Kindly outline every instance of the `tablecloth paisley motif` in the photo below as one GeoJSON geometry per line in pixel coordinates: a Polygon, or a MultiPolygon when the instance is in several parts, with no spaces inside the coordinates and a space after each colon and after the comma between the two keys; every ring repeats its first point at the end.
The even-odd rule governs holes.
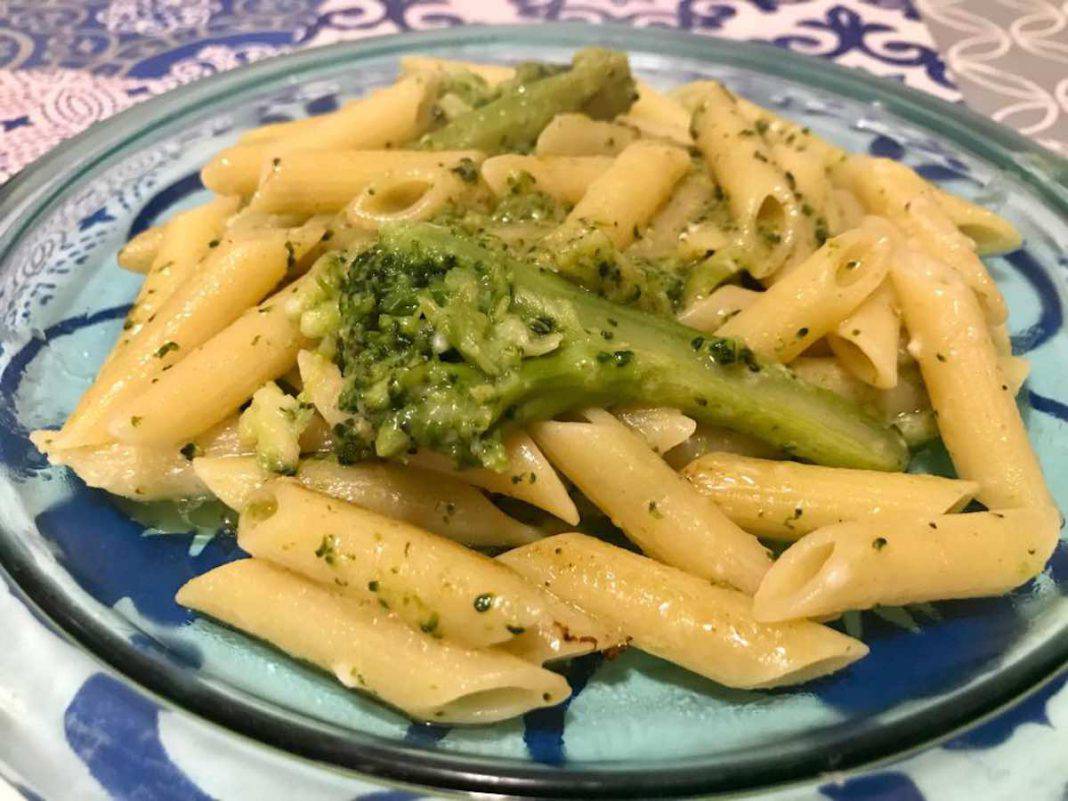
{"type": "Polygon", "coordinates": [[[768,42],[901,80],[910,85],[951,100],[959,97],[911,0],[691,0],[260,0],[11,0],[0,4],[0,179],[6,178],[65,138],[143,98],[200,77],[294,49],[395,32],[453,25],[577,20],[685,28],[703,34],[768,42]]]}
{"type": "MultiPolygon", "coordinates": [[[[400,31],[450,25],[573,20],[687,28],[700,34],[763,41],[885,75],[952,101],[960,98],[911,0],[513,0],[497,3],[474,0],[39,0],[0,0],[0,178],[8,177],[63,139],[143,98],[198,78],[293,49],[400,31]]],[[[312,765],[232,736],[194,717],[163,707],[135,691],[36,617],[15,587],[0,580],[0,774],[27,798],[195,800],[206,799],[411,801],[438,796],[384,787],[312,765]]],[[[1063,677],[1000,717],[948,743],[858,777],[824,776],[820,781],[763,795],[773,801],[829,800],[941,801],[1013,798],[1055,801],[1068,799],[1065,775],[1022,777],[1004,766],[1056,763],[1068,730],[1068,687],[1063,677]]]]}

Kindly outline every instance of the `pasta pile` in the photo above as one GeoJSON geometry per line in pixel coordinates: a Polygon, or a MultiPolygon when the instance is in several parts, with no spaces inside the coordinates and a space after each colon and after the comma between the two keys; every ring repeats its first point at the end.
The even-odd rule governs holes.
{"type": "Polygon", "coordinates": [[[868,653],[866,645],[828,625],[849,610],[1006,593],[1042,572],[1062,526],[1014,400],[1028,367],[1010,352],[1004,300],[979,257],[1021,244],[1010,222],[937,188],[898,162],[852,154],[707,80],[664,93],[632,80],[623,55],[584,50],[569,67],[529,64],[512,68],[409,56],[396,83],[324,115],[250,130],[205,166],[201,177],[216,198],[135,236],[119,253],[119,264],[146,277],[114,349],[62,429],[32,434],[37,448],[96,488],[144,502],[215,497],[239,513],[237,542],[249,556],[189,581],[177,602],[271,643],[421,721],[489,723],[566,700],[568,682],[544,665],[591,652],[636,647],[731,688],[794,685],[841,669],[868,653]],[[941,437],[959,478],[903,473],[909,450],[941,437]],[[593,533],[615,527],[633,547],[620,547],[593,533]]]}

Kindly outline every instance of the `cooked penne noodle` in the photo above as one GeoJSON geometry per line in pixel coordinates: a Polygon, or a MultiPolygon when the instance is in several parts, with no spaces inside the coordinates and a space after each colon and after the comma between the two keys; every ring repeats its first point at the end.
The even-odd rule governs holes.
{"type": "Polygon", "coordinates": [[[119,266],[132,272],[147,273],[151,267],[164,236],[165,225],[154,225],[142,231],[127,242],[119,251],[116,258],[119,266]]]}
{"type": "Polygon", "coordinates": [[[239,199],[222,197],[196,208],[181,212],[165,224],[156,252],[134,304],[127,316],[117,349],[129,343],[143,326],[161,309],[169,298],[183,285],[213,248],[219,245],[226,219],[237,210],[239,199]]]}
{"type": "Polygon", "coordinates": [[[506,154],[489,158],[482,164],[481,173],[483,179],[496,196],[501,197],[507,194],[517,176],[527,173],[533,180],[535,189],[565,203],[576,204],[582,199],[590,185],[600,178],[612,165],[613,161],[609,156],[533,156],[506,154]]]}
{"type": "Polygon", "coordinates": [[[238,533],[238,545],[252,556],[270,561],[356,597],[376,599],[381,605],[422,630],[475,647],[485,647],[510,640],[525,631],[552,625],[537,588],[491,558],[412,525],[304,488],[294,481],[278,478],[261,489],[255,501],[241,511],[238,533]]]}
{"type": "Polygon", "coordinates": [[[623,249],[633,242],[639,229],[647,223],[669,196],[673,187],[690,165],[686,152],[675,146],[639,141],[630,145],[617,156],[609,168],[593,182],[568,216],[566,222],[550,237],[562,243],[591,228],[602,232],[615,247],[623,249]],[[640,186],[642,190],[639,194],[631,191],[633,186],[640,186]]]}
{"type": "Polygon", "coordinates": [[[999,372],[1012,395],[1016,398],[1030,373],[1030,363],[1028,359],[1010,355],[998,357],[999,372]]]}
{"type": "Polygon", "coordinates": [[[30,439],[38,449],[47,456],[51,464],[70,467],[88,486],[103,489],[111,494],[139,501],[177,500],[202,496],[208,491],[193,470],[191,461],[176,448],[162,448],[111,443],[105,445],[53,450],[49,442],[56,432],[42,430],[30,433],[30,439]]]}
{"type": "Polygon", "coordinates": [[[345,686],[366,692],[417,719],[442,723],[488,723],[516,716],[537,708],[558,704],[571,694],[562,676],[505,653],[467,649],[413,629],[372,601],[354,599],[263,561],[250,559],[230,563],[191,580],[179,590],[176,601],[263,640],[334,675],[345,686]]]}
{"type": "Polygon", "coordinates": [[[680,470],[700,456],[710,453],[717,452],[762,458],[774,458],[784,456],[776,448],[752,436],[723,428],[699,424],[693,435],[684,442],[664,454],[664,459],[673,469],[680,470]]]}
{"type": "Polygon", "coordinates": [[[428,171],[418,171],[386,174],[374,180],[354,198],[344,212],[349,225],[375,231],[384,224],[429,219],[463,197],[470,189],[470,184],[452,169],[437,169],[428,171]]]}
{"type": "Polygon", "coordinates": [[[890,159],[852,156],[845,165],[842,174],[847,181],[860,187],[863,195],[875,202],[902,206],[916,196],[927,196],[934,200],[941,212],[966,236],[971,239],[980,254],[1002,253],[1017,249],[1021,243],[1021,235],[1010,222],[992,211],[934,186],[907,165],[890,159]]]}
{"type": "MultiPolygon", "coordinates": [[[[104,366],[55,441],[57,447],[67,448],[104,443],[112,437],[107,426],[116,409],[153,388],[153,378],[162,383],[164,375],[196,348],[224,329],[265,296],[283,279],[290,264],[301,257],[322,236],[322,228],[308,226],[291,231],[279,231],[223,244],[216,248],[197,272],[172,295],[149,323],[104,366]]],[[[188,385],[177,384],[178,389],[169,399],[169,407],[181,406],[190,401],[188,385]]],[[[233,410],[227,409],[211,425],[233,410]]]]}
{"type": "MultiPolygon", "coordinates": [[[[381,462],[341,465],[331,458],[301,460],[294,479],[307,488],[410,524],[471,547],[495,547],[520,545],[540,539],[540,532],[506,515],[477,490],[462,482],[413,467],[381,462]]],[[[239,511],[255,500],[259,492],[278,475],[261,467],[253,456],[197,457],[192,466],[196,475],[211,492],[228,506],[239,511]]]]}
{"type": "Polygon", "coordinates": [[[690,131],[690,114],[681,104],[647,84],[639,80],[638,85],[638,97],[627,112],[620,117],[621,121],[636,128],[648,137],[670,140],[686,147],[692,146],[693,140],[690,131]]]}
{"type": "Polygon", "coordinates": [[[538,446],[526,432],[516,431],[506,437],[504,443],[510,464],[508,471],[500,473],[483,468],[457,468],[447,456],[424,449],[405,458],[409,464],[453,476],[462,481],[488,491],[521,500],[550,513],[565,522],[575,526],[579,520],[578,511],[558,475],[538,446]]]}
{"type": "Polygon", "coordinates": [[[396,147],[412,140],[424,131],[430,120],[430,113],[436,82],[432,76],[423,74],[411,76],[319,118],[319,123],[281,139],[238,144],[219,153],[202,170],[201,177],[205,186],[218,194],[249,196],[255,191],[263,170],[279,166],[287,155],[304,150],[369,149],[396,147]]]}
{"type": "Polygon", "coordinates": [[[831,332],[827,334],[827,342],[837,358],[847,369],[861,380],[877,388],[886,389],[894,387],[897,382],[901,324],[895,301],[892,284],[887,277],[880,286],[831,332]]]}
{"type": "Polygon", "coordinates": [[[836,166],[835,173],[854,193],[870,213],[887,217],[903,228],[911,243],[922,248],[931,257],[946,261],[979,296],[986,315],[993,324],[1004,322],[1007,314],[1004,298],[974,250],[974,243],[958,230],[939,202],[938,195],[930,185],[906,166],[892,160],[852,155],[836,166]]]}
{"type": "Polygon", "coordinates": [[[341,211],[355,198],[374,184],[390,176],[404,176],[414,180],[436,176],[443,171],[455,170],[468,163],[474,168],[485,157],[477,151],[351,150],[316,151],[293,152],[264,174],[248,206],[250,211],[265,214],[288,214],[306,216],[341,211]]]}
{"type": "MultiPolygon", "coordinates": [[[[697,427],[697,423],[676,409],[630,405],[616,408],[612,411],[626,426],[640,435],[655,453],[664,454],[686,441],[693,435],[697,427]]],[[[587,414],[593,413],[596,417],[589,417],[593,423],[605,419],[591,409],[587,414]]]]}
{"type": "Polygon", "coordinates": [[[855,229],[830,240],[792,272],[756,298],[753,303],[722,325],[716,332],[718,336],[740,339],[757,353],[780,362],[789,362],[833,329],[872,294],[888,273],[890,244],[888,239],[869,229],[855,229]]]}
{"type": "Polygon", "coordinates": [[[1011,222],[992,211],[953,194],[934,188],[934,197],[940,208],[960,231],[974,243],[976,251],[981,255],[987,255],[1011,252],[1019,248],[1023,242],[1019,232],[1011,222]]]}
{"type": "Polygon", "coordinates": [[[401,68],[402,74],[407,75],[429,72],[443,72],[447,73],[468,72],[475,74],[491,86],[495,86],[514,77],[516,71],[511,67],[495,64],[489,64],[417,55],[408,55],[401,57],[401,68]]]}
{"type": "Polygon", "coordinates": [[[685,259],[693,259],[704,255],[705,244],[691,241],[694,229],[698,227],[693,221],[695,217],[700,217],[714,198],[715,186],[707,170],[691,168],[690,172],[678,181],[669,198],[640,233],[640,237],[628,252],[634,255],[652,258],[675,255],[685,259]]]}
{"type": "Polygon", "coordinates": [[[506,553],[499,558],[533,582],[547,585],[550,591],[596,617],[623,629],[636,647],[729,687],[752,689],[798,684],[844,668],[868,653],[864,643],[809,620],[767,625],[754,619],[752,600],[742,592],[715,586],[695,576],[581,534],[561,534],[506,553]]]}
{"type": "Polygon", "coordinates": [[[971,241],[954,226],[930,197],[921,195],[910,200],[906,206],[903,214],[895,219],[909,238],[932,257],[943,261],[953,268],[977,295],[988,319],[994,325],[1007,321],[1007,307],[1000,291],[974,249],[971,241]]]}
{"type": "Polygon", "coordinates": [[[771,563],[770,557],[758,540],[735,525],[712,503],[678,475],[636,434],[606,415],[593,423],[540,423],[532,428],[532,434],[549,458],[594,504],[611,517],[612,521],[649,556],[697,576],[753,593],[771,563]]]}
{"type": "Polygon", "coordinates": [[[251,309],[153,381],[137,396],[114,410],[106,425],[110,435],[123,442],[146,444],[181,444],[206,431],[232,414],[264,384],[283,375],[295,365],[298,352],[310,344],[300,333],[298,323],[288,316],[285,303],[301,286],[300,281],[251,309]],[[244,366],[241,370],[232,370],[235,358],[244,366]]]}
{"type": "Polygon", "coordinates": [[[747,252],[744,266],[757,279],[774,273],[790,255],[807,223],[785,175],[775,163],[769,148],[739,108],[735,96],[719,83],[708,81],[694,86],[689,103],[694,113],[692,126],[696,145],[725,194],[747,252]]]}
{"type": "Polygon", "coordinates": [[[1052,505],[1052,500],[1019,412],[1011,386],[1004,380],[979,302],[958,275],[948,267],[914,250],[896,262],[890,272],[910,337],[909,351],[919,364],[937,419],[939,431],[959,476],[979,483],[978,499],[990,508],[1052,505]]]}
{"type": "Polygon", "coordinates": [[[961,514],[935,515],[896,514],[827,526],[812,532],[790,547],[767,574],[754,599],[753,612],[758,620],[777,621],[835,615],[848,610],[1004,594],[1039,574],[1058,542],[1062,520],[1057,510],[1047,506],[961,514]]]}
{"type": "Polygon", "coordinates": [[[594,120],[583,114],[569,113],[558,115],[543,129],[536,142],[535,151],[536,156],[616,156],[639,137],[633,128],[621,124],[594,120]]]}
{"type": "Polygon", "coordinates": [[[707,453],[686,466],[681,472],[698,491],[710,498],[735,523],[751,533],[780,540],[796,540],[811,531],[831,524],[863,518],[874,514],[905,513],[932,515],[961,511],[977,493],[976,482],[955,480],[931,475],[880,472],[824,467],[793,462],[752,458],[728,453],[707,453]]]}
{"type": "Polygon", "coordinates": [[[304,137],[316,129],[322,123],[324,115],[316,115],[314,116],[265,124],[242,132],[238,139],[238,143],[242,145],[270,141],[276,141],[291,137],[304,137]]]}
{"type": "Polygon", "coordinates": [[[718,330],[723,324],[754,304],[761,296],[760,292],[731,284],[719,287],[707,296],[699,299],[685,308],[678,316],[679,321],[690,327],[706,333],[712,333],[718,330]]]}
{"type": "MultiPolygon", "coordinates": [[[[572,604],[561,600],[539,585],[541,597],[553,621],[549,628],[523,633],[508,641],[494,646],[494,650],[506,652],[538,664],[572,658],[597,651],[607,651],[626,647],[630,640],[620,628],[596,619],[572,604]]],[[[497,559],[507,562],[507,552],[497,559]]]]}

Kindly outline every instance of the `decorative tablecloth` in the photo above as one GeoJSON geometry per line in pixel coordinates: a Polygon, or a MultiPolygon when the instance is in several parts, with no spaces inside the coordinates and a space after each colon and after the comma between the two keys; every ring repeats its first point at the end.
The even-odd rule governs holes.
{"type": "MultiPolygon", "coordinates": [[[[929,20],[973,104],[1058,150],[1068,141],[1068,44],[1063,11],[1044,0],[920,0],[918,7],[909,0],[292,0],[0,0],[0,179],[6,179],[66,137],[146,97],[207,75],[294,49],[405,30],[451,25],[578,20],[686,28],[703,35],[762,41],[884,75],[953,102],[962,99],[924,17],[929,20]],[[1028,66],[1027,77],[1011,72],[1028,66]]],[[[0,651],[0,775],[28,798],[63,799],[348,799],[402,801],[430,796],[380,787],[247,742],[191,716],[165,708],[135,692],[33,615],[28,606],[0,581],[0,618],[6,624],[0,651]]],[[[1068,687],[1064,676],[999,718],[947,743],[858,778],[825,777],[821,782],[768,794],[770,799],[877,799],[887,801],[1026,798],[1030,801],[1068,800],[1064,777],[1048,777],[1028,766],[1059,764],[1068,754],[1068,687]]]]}

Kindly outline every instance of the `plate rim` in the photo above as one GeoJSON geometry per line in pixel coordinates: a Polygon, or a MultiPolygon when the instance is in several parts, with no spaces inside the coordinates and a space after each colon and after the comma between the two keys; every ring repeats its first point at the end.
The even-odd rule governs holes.
{"type": "MultiPolygon", "coordinates": [[[[293,723],[261,704],[232,708],[210,682],[186,680],[181,672],[157,670],[161,660],[98,628],[60,594],[53,594],[34,563],[19,552],[17,535],[0,536],[0,570],[36,609],[98,661],[111,667],[167,708],[180,709],[285,752],[347,768],[366,775],[444,789],[578,797],[672,795],[764,788],[816,778],[822,771],[867,770],[940,742],[987,719],[1036,691],[1068,669],[1068,652],[1058,658],[1052,643],[1045,643],[1025,665],[1018,665],[996,685],[1012,687],[1007,693],[982,684],[967,693],[936,733],[904,736],[899,730],[917,728],[913,719],[900,720],[867,735],[868,745],[851,748],[848,758],[781,755],[772,769],[760,762],[761,781],[742,778],[752,765],[730,771],[681,761],[640,773],[624,769],[565,769],[441,751],[431,752],[320,721],[303,738],[286,736],[293,723]]],[[[870,103],[881,102],[886,111],[957,142],[977,156],[1014,175],[1063,216],[1068,216],[1068,161],[973,111],[877,76],[764,44],[721,39],[675,30],[638,29],[614,24],[551,23],[535,25],[468,26],[376,36],[288,53],[201,79],[156,96],[95,124],[49,151],[0,187],[0,261],[7,261],[13,249],[70,183],[104,163],[130,139],[142,136],[188,115],[192,107],[218,102],[237,87],[243,92],[284,81],[298,87],[302,75],[352,54],[368,58],[463,46],[501,39],[555,47],[594,44],[677,55],[798,81],[800,72],[815,75],[828,93],[870,103]],[[71,155],[86,150],[90,154],[72,176],[67,169],[71,155]]]]}

